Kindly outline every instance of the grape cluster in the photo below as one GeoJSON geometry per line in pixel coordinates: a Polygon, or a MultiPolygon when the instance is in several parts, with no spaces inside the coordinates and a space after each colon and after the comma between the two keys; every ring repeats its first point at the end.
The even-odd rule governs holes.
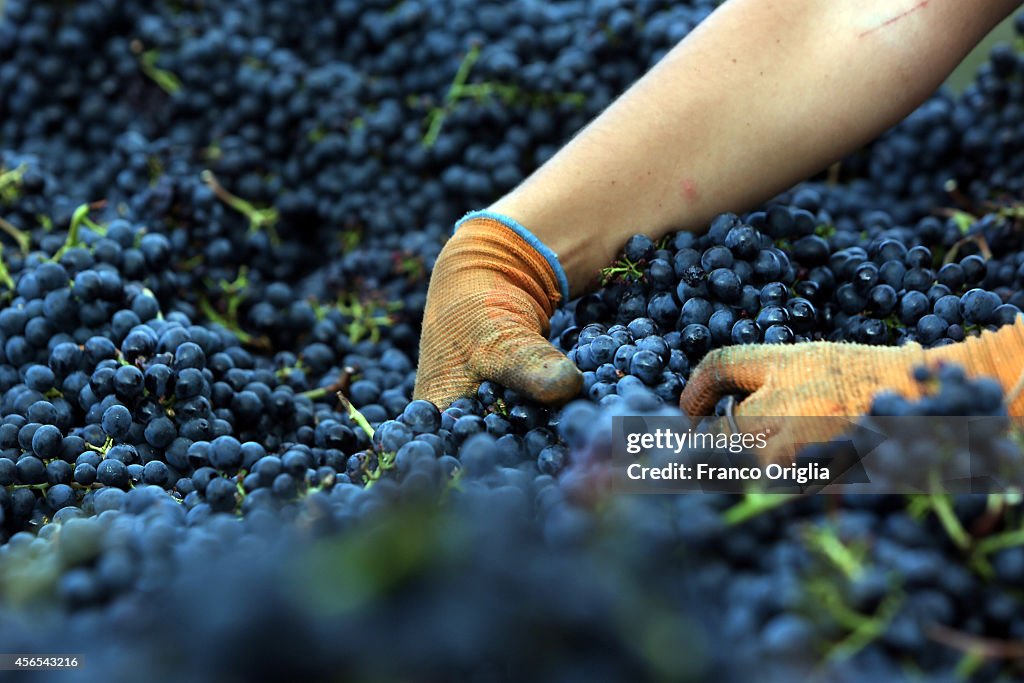
{"type": "MultiPolygon", "coordinates": [[[[81,652],[108,679],[248,680],[255,677],[432,680],[792,680],[812,669],[831,680],[900,679],[909,661],[931,679],[960,672],[984,681],[1015,678],[1022,551],[1019,502],[1013,495],[781,497],[710,495],[623,497],[609,490],[611,418],[623,415],[672,415],[692,368],[711,350],[728,345],[823,340],[937,346],[1010,323],[1024,309],[1018,125],[1021,57],[1000,46],[963,96],[939,92],[909,118],[824,176],[796,186],[751,213],[719,215],[702,235],[633,236],[596,291],[556,311],[550,337],[585,373],[581,399],[556,410],[490,382],[444,410],[412,398],[419,332],[430,270],[454,219],[512,188],[714,9],[711,1],[605,0],[486,2],[248,0],[244,2],[0,2],[0,506],[0,639],[11,652],[81,652]]],[[[999,462],[1014,461],[1020,449],[997,387],[947,369],[918,379],[934,389],[918,402],[880,395],[869,418],[963,414],[995,419],[978,447],[999,462]]],[[[938,434],[884,444],[896,459],[948,447],[938,434]]]]}
{"type": "Polygon", "coordinates": [[[649,386],[669,404],[677,400],[690,371],[710,349],[736,344],[765,343],[787,344],[813,340],[844,341],[873,345],[900,345],[913,341],[927,348],[963,341],[967,336],[1015,322],[1024,302],[1017,283],[1022,238],[1010,220],[990,212],[964,236],[954,219],[923,218],[912,228],[895,227],[889,214],[877,211],[866,228],[835,227],[863,224],[837,220],[822,206],[816,191],[806,188],[796,195],[800,205],[777,203],[743,217],[725,213],[714,220],[706,234],[679,233],[656,244],[645,235],[635,235],[626,246],[621,259],[604,271],[608,285],[555,317],[553,341],[584,371],[584,395],[597,402],[614,402],[620,387],[649,386]],[[1009,250],[1012,256],[986,259],[977,252],[993,243],[1009,250]]]}

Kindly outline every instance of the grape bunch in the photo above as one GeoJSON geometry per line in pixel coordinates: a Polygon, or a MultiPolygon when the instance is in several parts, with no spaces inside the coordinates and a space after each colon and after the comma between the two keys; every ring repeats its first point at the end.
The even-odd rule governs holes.
{"type": "Polygon", "coordinates": [[[817,192],[806,187],[797,194],[800,205],[777,203],[743,217],[725,213],[714,220],[706,234],[679,233],[656,244],[640,233],[629,240],[620,260],[605,270],[606,287],[581,299],[554,319],[552,341],[568,353],[584,374],[584,395],[597,402],[615,402],[620,388],[648,387],[668,403],[676,402],[690,372],[710,349],[737,344],[765,343],[784,344],[824,340],[895,346],[914,341],[927,348],[963,341],[967,336],[1015,322],[1024,302],[1019,289],[1021,234],[1010,218],[988,213],[963,235],[954,218],[923,217],[913,228],[899,228],[885,212],[876,212],[868,227],[851,234],[852,221],[840,221],[822,207],[817,192]],[[984,258],[978,251],[1006,248],[1013,256],[984,258]]]}

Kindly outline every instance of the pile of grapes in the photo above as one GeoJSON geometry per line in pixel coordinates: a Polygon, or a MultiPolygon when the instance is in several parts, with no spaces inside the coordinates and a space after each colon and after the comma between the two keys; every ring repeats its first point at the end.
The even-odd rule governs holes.
{"type": "MultiPolygon", "coordinates": [[[[715,8],[709,1],[243,0],[4,0],[0,5],[0,646],[4,653],[80,655],[80,667],[53,679],[442,681],[800,680],[1015,680],[1024,674],[1024,509],[1020,495],[815,496],[742,495],[616,496],[607,487],[612,416],[673,414],[690,372],[709,350],[732,344],[825,340],[936,347],[1012,322],[1024,306],[1024,57],[1001,45],[959,97],[942,91],[871,145],[747,215],[719,215],[704,234],[631,239],[597,291],[561,308],[552,321],[551,340],[585,372],[581,397],[562,409],[541,406],[489,382],[445,410],[411,399],[424,299],[433,262],[455,219],[509,191],[715,8]]],[[[886,395],[873,405],[874,415],[1006,414],[989,381],[948,368],[921,379],[930,393],[917,404],[886,395]]],[[[1011,458],[1021,455],[1019,433],[1003,422],[982,444],[1011,458]]],[[[926,453],[943,445],[920,441],[884,446],[926,453]]]]}

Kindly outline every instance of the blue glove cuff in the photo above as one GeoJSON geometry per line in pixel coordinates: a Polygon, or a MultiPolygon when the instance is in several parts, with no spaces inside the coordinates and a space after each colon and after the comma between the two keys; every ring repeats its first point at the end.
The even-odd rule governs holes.
{"type": "Polygon", "coordinates": [[[563,304],[569,300],[569,285],[567,277],[555,253],[545,245],[533,234],[520,224],[511,218],[500,213],[484,210],[476,210],[468,213],[456,223],[453,229],[453,233],[466,221],[478,218],[486,218],[494,220],[504,225],[522,238],[544,258],[551,267],[556,277],[562,297],[563,304]]]}

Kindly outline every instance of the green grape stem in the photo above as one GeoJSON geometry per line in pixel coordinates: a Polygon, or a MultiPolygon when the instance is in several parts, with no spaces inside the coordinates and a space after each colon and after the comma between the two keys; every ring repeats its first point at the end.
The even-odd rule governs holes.
{"type": "MultiPolygon", "coordinates": [[[[182,84],[179,78],[171,71],[158,67],[156,63],[160,56],[158,50],[153,49],[140,53],[139,59],[140,66],[144,74],[168,95],[173,95],[181,90],[182,84]]],[[[141,46],[136,40],[131,47],[137,53],[141,50],[141,46]]]]}
{"type": "Polygon", "coordinates": [[[3,245],[0,243],[0,280],[9,290],[13,291],[15,288],[15,284],[10,274],[5,261],[3,259],[2,255],[3,245]]]}
{"type": "Polygon", "coordinates": [[[0,230],[8,234],[14,239],[23,255],[27,255],[30,250],[31,240],[29,233],[22,231],[5,219],[0,218],[0,230]]]}
{"type": "Polygon", "coordinates": [[[89,211],[89,207],[86,203],[77,207],[74,211],[65,242],[53,257],[53,261],[58,261],[66,252],[80,243],[79,233],[83,220],[89,211]]]}
{"type": "Polygon", "coordinates": [[[340,390],[337,390],[336,395],[341,405],[346,411],[349,416],[367,435],[372,440],[374,434],[374,430],[370,424],[366,419],[354,406],[344,393],[340,390]]]}
{"type": "Polygon", "coordinates": [[[470,72],[479,58],[481,49],[480,45],[473,45],[462,59],[442,104],[431,108],[426,116],[427,130],[422,140],[423,146],[430,148],[435,144],[441,132],[445,119],[459,101],[466,99],[472,99],[479,104],[493,97],[498,97],[505,105],[520,103],[535,107],[566,103],[580,108],[585,102],[585,95],[580,92],[556,92],[550,93],[525,91],[516,84],[491,81],[479,83],[467,83],[470,72]]]}
{"type": "Polygon", "coordinates": [[[280,238],[276,230],[276,224],[279,218],[279,212],[273,207],[261,209],[257,208],[251,203],[232,193],[222,186],[212,171],[208,169],[201,172],[201,179],[211,190],[218,199],[234,210],[244,215],[248,219],[250,234],[266,230],[273,245],[277,247],[281,243],[280,238]]]}

